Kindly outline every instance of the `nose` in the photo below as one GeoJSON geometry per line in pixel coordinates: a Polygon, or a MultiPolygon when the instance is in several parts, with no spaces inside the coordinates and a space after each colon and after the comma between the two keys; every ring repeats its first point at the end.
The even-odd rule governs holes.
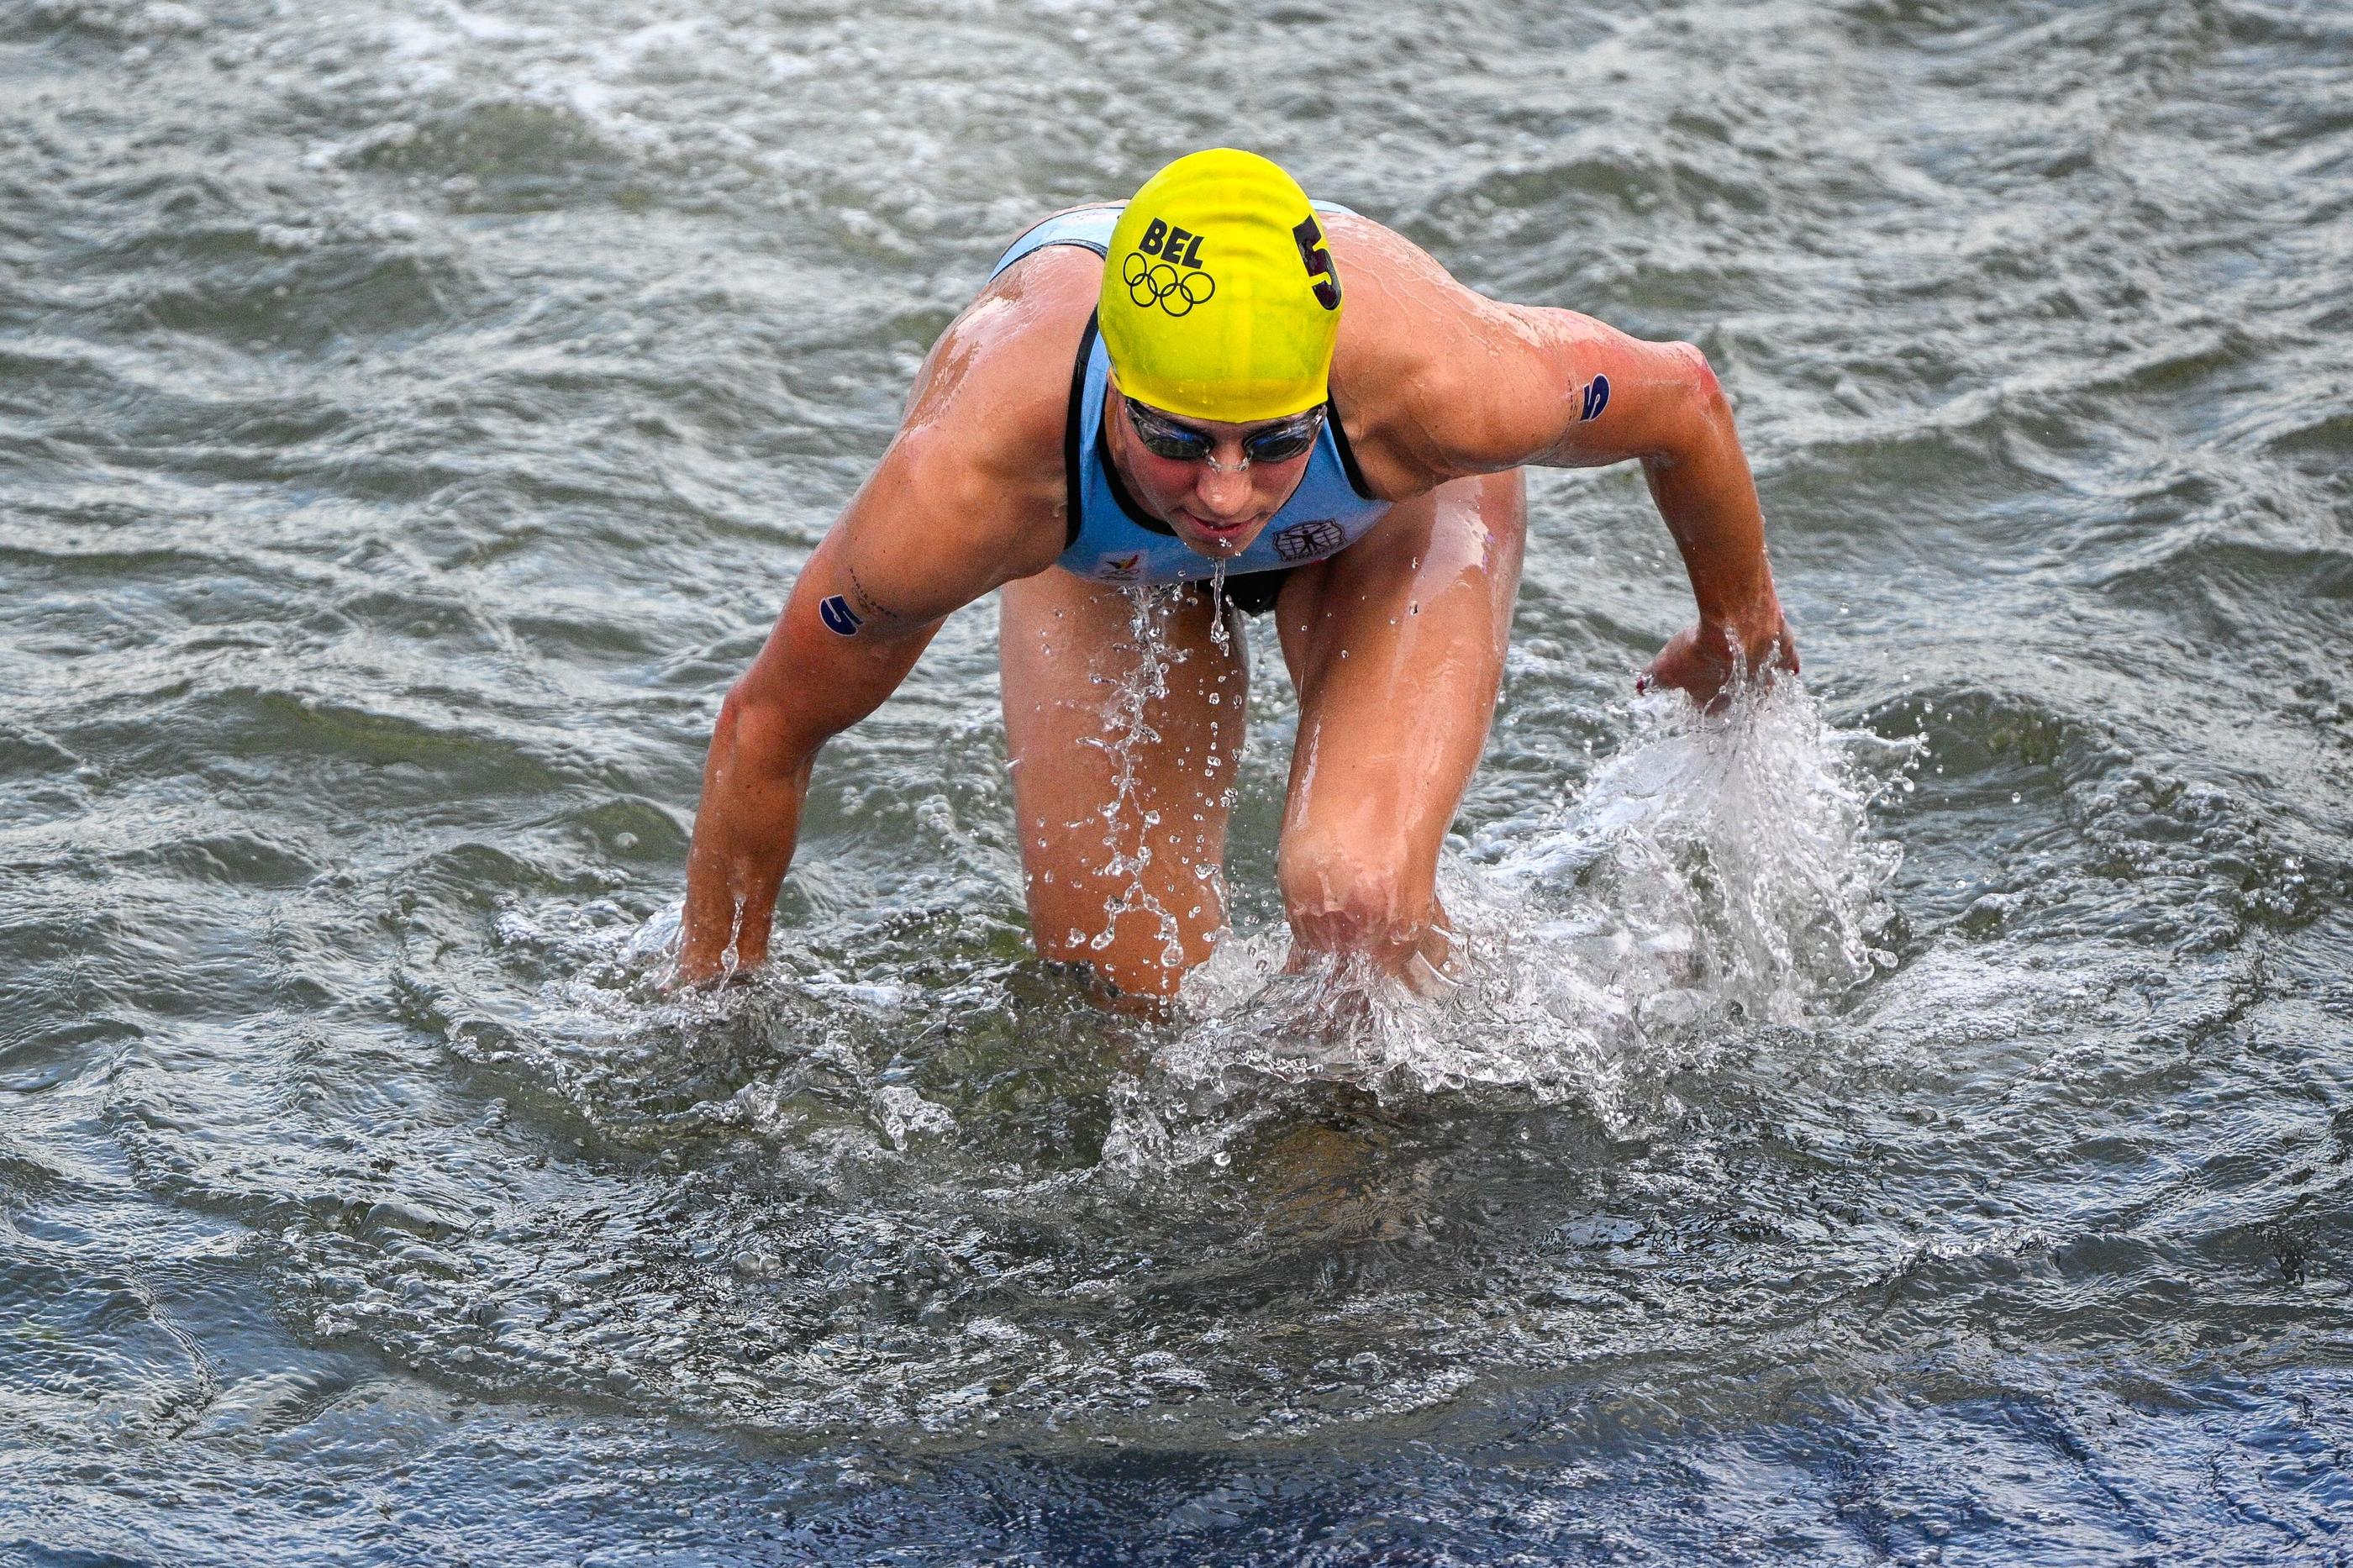
{"type": "Polygon", "coordinates": [[[1236,443],[1232,453],[1219,452],[1217,465],[1199,463],[1195,488],[1199,510],[1204,516],[1222,519],[1244,515],[1250,508],[1254,489],[1251,477],[1236,443]]]}

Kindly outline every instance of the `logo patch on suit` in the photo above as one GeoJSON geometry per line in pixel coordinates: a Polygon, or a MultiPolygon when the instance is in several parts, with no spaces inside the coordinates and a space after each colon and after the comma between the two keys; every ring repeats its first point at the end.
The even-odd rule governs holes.
{"type": "Polygon", "coordinates": [[[1099,578],[1111,581],[1134,580],[1140,573],[1144,552],[1137,552],[1120,555],[1105,556],[1099,561],[1095,574],[1099,578]]]}
{"type": "Polygon", "coordinates": [[[844,637],[855,636],[862,625],[862,618],[852,610],[843,595],[836,595],[822,601],[819,607],[820,619],[829,631],[844,637]]]}
{"type": "Polygon", "coordinates": [[[1329,554],[1345,544],[1345,535],[1335,519],[1325,518],[1306,521],[1283,529],[1272,536],[1271,543],[1279,557],[1286,561],[1300,561],[1329,554]]]}

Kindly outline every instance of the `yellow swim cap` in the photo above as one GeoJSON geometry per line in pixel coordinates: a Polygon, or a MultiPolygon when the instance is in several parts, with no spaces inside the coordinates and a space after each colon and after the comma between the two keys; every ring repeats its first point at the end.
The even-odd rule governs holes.
{"type": "Polygon", "coordinates": [[[1148,180],[1127,205],[1111,237],[1099,308],[1099,327],[1123,392],[1153,407],[1200,419],[1247,424],[1301,413],[1324,402],[1342,302],[1339,283],[1318,219],[1302,188],[1274,163],[1247,152],[1217,148],[1179,158],[1148,180]]]}

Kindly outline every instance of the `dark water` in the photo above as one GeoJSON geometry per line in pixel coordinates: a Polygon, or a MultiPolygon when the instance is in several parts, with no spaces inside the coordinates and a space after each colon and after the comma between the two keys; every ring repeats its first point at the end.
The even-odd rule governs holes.
{"type": "Polygon", "coordinates": [[[2337,1563],[2353,1562],[2353,16],[2329,4],[1521,5],[880,4],[13,0],[0,15],[0,1549],[8,1563],[2337,1563]],[[1282,981],[1271,869],[1291,700],[1266,656],[1231,867],[1243,935],[1172,1021],[1107,1017],[1027,955],[986,605],[956,617],[902,694],[821,762],[770,980],[714,1002],[656,989],[711,718],[807,551],[881,448],[917,359],[1024,223],[1219,140],[1255,147],[1416,238],[1477,287],[1703,343],[1736,399],[1811,684],[1716,725],[1627,703],[1631,674],[1689,610],[1664,535],[1630,473],[1541,477],[1505,707],[1444,878],[1468,932],[1472,983],[1439,1009],[1282,981]]]}

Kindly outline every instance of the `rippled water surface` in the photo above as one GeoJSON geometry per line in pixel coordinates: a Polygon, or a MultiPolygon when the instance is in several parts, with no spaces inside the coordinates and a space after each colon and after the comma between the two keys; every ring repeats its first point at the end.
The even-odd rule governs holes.
{"type": "Polygon", "coordinates": [[[1080,1],[18,0],[0,5],[0,1560],[44,1564],[322,1563],[2340,1563],[2353,1559],[2353,17],[2326,3],[1260,5],[1080,1]],[[1470,978],[1440,1006],[1283,975],[1271,861],[1293,710],[1264,625],[1231,868],[1240,932],[1171,1017],[1112,1016],[1029,954],[986,605],[955,618],[902,694],[821,760],[770,976],[715,999],[658,987],[710,722],[804,557],[882,447],[918,359],[1024,224],[1219,140],[1253,146],[1419,241],[1475,287],[1702,343],[1736,400],[1810,679],[1706,724],[1630,689],[1689,597],[1636,474],[1541,475],[1504,710],[1443,873],[1470,978]]]}

